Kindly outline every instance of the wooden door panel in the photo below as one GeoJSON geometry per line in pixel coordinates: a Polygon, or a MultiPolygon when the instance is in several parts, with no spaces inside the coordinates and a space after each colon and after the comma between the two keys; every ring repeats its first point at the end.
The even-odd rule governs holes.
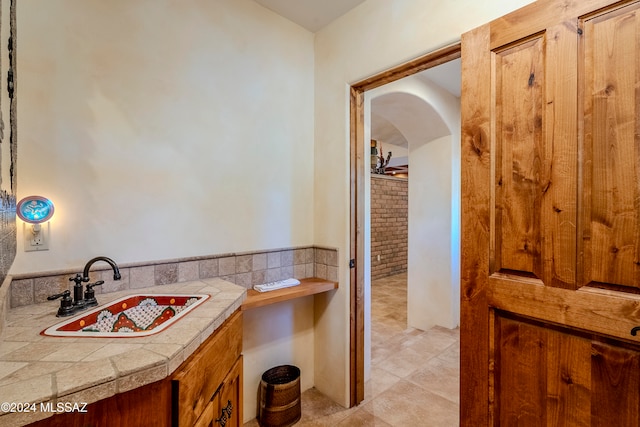
{"type": "Polygon", "coordinates": [[[589,357],[591,344],[589,340],[573,335],[555,330],[546,329],[546,381],[547,387],[545,415],[549,426],[583,427],[590,426],[588,412],[591,406],[591,387],[590,362],[589,357]]]}
{"type": "Polygon", "coordinates": [[[637,426],[640,422],[638,411],[639,407],[640,351],[633,349],[625,348],[625,343],[605,342],[601,339],[587,334],[577,334],[568,329],[558,328],[508,315],[504,317],[499,311],[495,317],[495,362],[501,367],[496,375],[496,425],[507,426],[637,426]]]}
{"type": "Polygon", "coordinates": [[[638,376],[640,369],[640,355],[637,351],[597,342],[592,345],[592,405],[592,425],[606,427],[615,425],[622,426],[640,426],[640,403],[639,396],[640,384],[638,376]]]}
{"type": "Polygon", "coordinates": [[[640,24],[639,7],[638,3],[606,13],[600,13],[583,21],[584,67],[584,187],[583,209],[585,229],[583,233],[585,278],[583,284],[627,291],[637,291],[640,286],[640,122],[640,24]]]}
{"type": "Polygon", "coordinates": [[[462,36],[462,147],[461,344],[461,425],[519,425],[616,426],[640,425],[640,338],[629,333],[640,324],[640,16],[640,1],[576,0],[541,0],[462,36]]]}
{"type": "Polygon", "coordinates": [[[575,72],[566,72],[566,66],[574,61],[577,54],[576,24],[563,23],[517,43],[493,49],[492,59],[495,72],[495,114],[493,120],[495,144],[495,204],[494,223],[496,249],[490,252],[495,255],[492,272],[501,272],[540,278],[545,285],[574,289],[576,285],[577,167],[577,128],[565,125],[576,121],[577,76],[575,72]],[[554,256],[562,252],[562,257],[554,256]]]}
{"type": "Polygon", "coordinates": [[[542,269],[540,240],[541,232],[541,183],[544,179],[546,160],[543,140],[544,64],[544,37],[538,37],[524,43],[499,51],[494,55],[496,103],[495,127],[496,139],[495,159],[496,165],[495,240],[498,271],[511,271],[540,278],[542,269]]]}
{"type": "Polygon", "coordinates": [[[498,411],[497,417],[498,425],[515,426],[545,425],[546,389],[546,331],[541,328],[537,328],[522,322],[513,321],[496,315],[496,343],[495,353],[496,365],[500,368],[496,373],[496,399],[498,411]]]}

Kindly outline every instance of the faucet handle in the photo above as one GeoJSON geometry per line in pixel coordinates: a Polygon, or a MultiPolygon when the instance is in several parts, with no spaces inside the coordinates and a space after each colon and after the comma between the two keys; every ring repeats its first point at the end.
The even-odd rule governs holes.
{"type": "Polygon", "coordinates": [[[47,297],[47,300],[54,300],[58,298],[63,298],[63,300],[67,298],[67,296],[70,300],[70,292],[69,290],[65,290],[64,292],[57,294],[52,295],[47,297]]]}
{"type": "Polygon", "coordinates": [[[99,280],[92,284],[87,284],[86,287],[87,291],[92,291],[93,289],[93,287],[102,285],[104,282],[103,280],[99,280]]]}
{"type": "Polygon", "coordinates": [[[89,279],[88,277],[84,278],[80,273],[78,273],[73,277],[69,278],[69,281],[71,281],[75,282],[76,286],[79,286],[82,282],[86,282],[90,280],[89,279]]]}
{"type": "Polygon", "coordinates": [[[57,317],[61,317],[68,316],[74,313],[73,301],[70,295],[70,290],[66,290],[59,294],[52,295],[47,297],[48,300],[54,300],[58,298],[62,298],[60,302],[60,306],[57,313],[57,317]]]}
{"type": "Polygon", "coordinates": [[[104,282],[103,280],[99,280],[92,284],[87,284],[86,287],[84,294],[85,305],[88,306],[94,306],[98,305],[97,301],[95,297],[95,292],[93,288],[96,286],[99,286],[105,283],[104,282]]]}

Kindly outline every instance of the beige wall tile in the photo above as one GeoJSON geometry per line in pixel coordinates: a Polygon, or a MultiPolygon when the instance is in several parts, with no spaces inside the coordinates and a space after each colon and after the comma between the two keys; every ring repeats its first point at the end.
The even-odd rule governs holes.
{"type": "Polygon", "coordinates": [[[200,278],[199,273],[199,261],[188,261],[186,262],[180,262],[178,266],[178,281],[180,282],[191,281],[196,280],[200,278]]]}
{"type": "Polygon", "coordinates": [[[305,254],[306,263],[312,263],[314,262],[315,250],[314,248],[306,248],[305,250],[306,256],[305,254]]]}
{"type": "Polygon", "coordinates": [[[306,263],[306,249],[298,248],[300,249],[296,249],[293,251],[294,259],[294,265],[298,265],[306,263]]]}
{"type": "Polygon", "coordinates": [[[269,269],[281,267],[281,252],[277,251],[279,252],[269,252],[267,255],[267,268],[269,269]]]}
{"type": "Polygon", "coordinates": [[[325,249],[317,248],[315,250],[315,257],[314,261],[318,264],[327,264],[327,252],[325,249]]]}
{"type": "Polygon", "coordinates": [[[236,273],[236,257],[224,257],[219,259],[219,267],[218,276],[228,276],[232,275],[236,273]]]}
{"type": "Polygon", "coordinates": [[[34,303],[34,283],[33,279],[26,279],[22,280],[12,280],[11,284],[10,295],[10,307],[15,307],[29,305],[34,303]]]}
{"type": "Polygon", "coordinates": [[[253,276],[251,272],[247,272],[245,273],[240,273],[236,275],[236,284],[242,286],[246,288],[251,288],[252,284],[252,276],[253,276]]]}
{"type": "Polygon", "coordinates": [[[260,254],[255,254],[253,255],[252,264],[252,270],[254,271],[265,270],[267,269],[267,254],[265,253],[258,253],[260,254]]]}
{"type": "Polygon", "coordinates": [[[252,285],[254,285],[261,284],[266,282],[266,270],[262,270],[258,271],[253,271],[252,276],[252,285]]]}
{"type": "Polygon", "coordinates": [[[242,255],[235,257],[236,261],[236,273],[244,273],[251,272],[253,268],[253,255],[242,255]]]}
{"type": "Polygon", "coordinates": [[[294,264],[294,255],[293,250],[286,250],[281,252],[281,266],[284,267],[289,266],[293,266],[294,264]]]}
{"type": "Polygon", "coordinates": [[[133,289],[152,286],[155,285],[155,270],[154,266],[144,266],[142,267],[134,267],[130,268],[130,288],[133,289]]]}
{"type": "Polygon", "coordinates": [[[294,266],[294,278],[299,279],[305,278],[307,277],[306,272],[306,266],[303,264],[295,265],[294,266]]]}
{"type": "Polygon", "coordinates": [[[73,288],[72,287],[67,277],[60,276],[51,276],[34,279],[34,302],[37,303],[47,301],[47,297],[56,294],[63,292],[65,290],[73,288]]]}
{"type": "Polygon", "coordinates": [[[319,278],[326,279],[327,279],[327,265],[323,264],[316,263],[315,268],[315,276],[319,278]]]}
{"type": "Polygon", "coordinates": [[[266,279],[267,282],[271,282],[275,281],[280,280],[282,279],[282,275],[281,268],[277,267],[279,268],[271,268],[267,270],[266,279]]]}
{"type": "Polygon", "coordinates": [[[199,263],[200,279],[206,278],[217,277],[219,274],[219,262],[217,258],[209,259],[200,261],[199,263]]]}
{"type": "Polygon", "coordinates": [[[162,285],[174,283],[178,282],[178,263],[170,263],[168,264],[161,264],[155,266],[155,285],[162,285]]]}
{"type": "Polygon", "coordinates": [[[316,277],[313,263],[307,263],[309,264],[305,264],[306,270],[306,277],[316,277]]]}

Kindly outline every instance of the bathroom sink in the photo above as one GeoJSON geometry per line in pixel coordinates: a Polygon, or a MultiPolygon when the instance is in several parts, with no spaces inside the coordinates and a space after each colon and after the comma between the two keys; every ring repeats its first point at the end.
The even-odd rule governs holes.
{"type": "Polygon", "coordinates": [[[102,306],[96,307],[50,327],[41,332],[42,335],[53,336],[78,337],[132,337],[147,336],[165,330],[188,313],[207,300],[211,296],[204,294],[184,295],[147,294],[149,295],[133,295],[124,297],[102,306]]]}

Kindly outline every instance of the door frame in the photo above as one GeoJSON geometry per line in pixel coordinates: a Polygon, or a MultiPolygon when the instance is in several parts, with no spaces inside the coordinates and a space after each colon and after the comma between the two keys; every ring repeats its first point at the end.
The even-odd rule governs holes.
{"type": "Polygon", "coordinates": [[[350,86],[350,257],[353,265],[350,270],[350,408],[364,401],[364,254],[364,205],[365,187],[364,178],[369,158],[365,159],[364,122],[364,98],[365,92],[461,57],[461,42],[449,45],[355,83],[350,86]]]}

